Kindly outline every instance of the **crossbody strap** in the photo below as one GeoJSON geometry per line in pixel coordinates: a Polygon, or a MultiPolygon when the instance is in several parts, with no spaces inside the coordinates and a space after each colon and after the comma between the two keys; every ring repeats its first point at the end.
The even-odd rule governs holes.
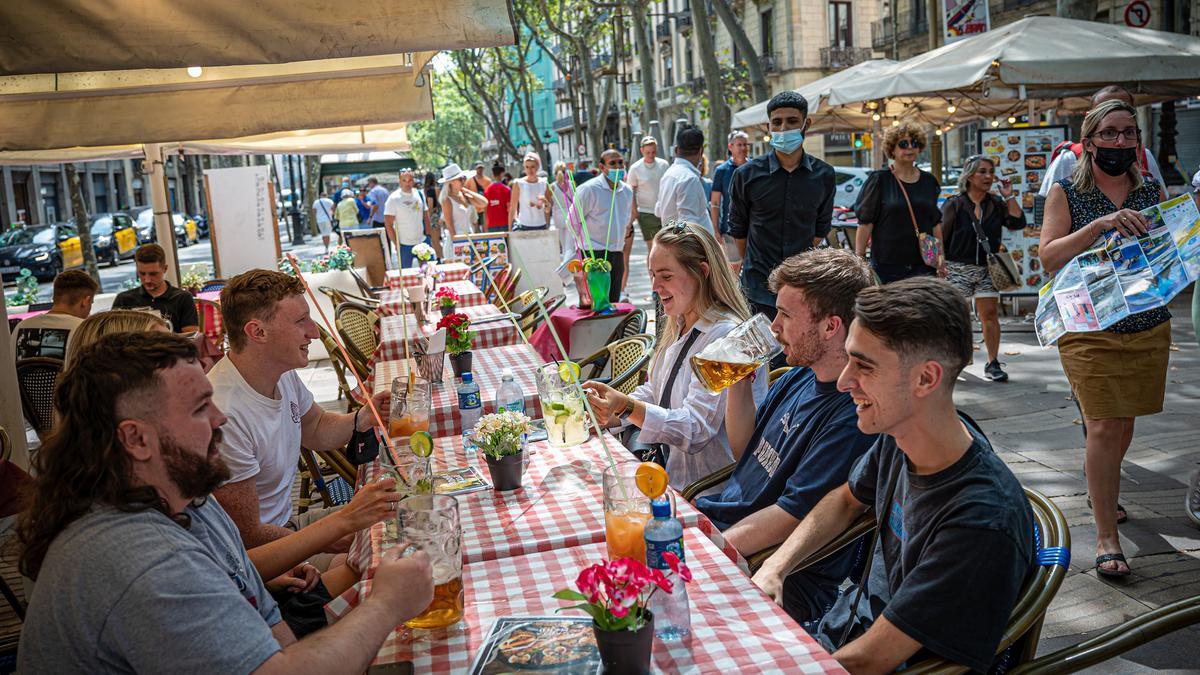
{"type": "Polygon", "coordinates": [[[864,566],[853,601],[850,608],[847,624],[836,646],[839,649],[844,646],[857,619],[857,609],[868,582],[873,564],[874,554],[881,537],[883,529],[888,526],[891,514],[891,504],[901,476],[897,474],[888,487],[885,499],[882,503],[885,513],[881,514],[876,513],[876,519],[877,523],[871,543],[868,548],[864,566]]]}
{"type": "Polygon", "coordinates": [[[698,329],[693,328],[690,333],[679,352],[674,363],[672,370],[668,377],[659,401],[659,406],[668,409],[671,407],[672,389],[677,376],[681,369],[690,349],[701,334],[698,329]]]}
{"type": "MultiPolygon", "coordinates": [[[[969,215],[971,222],[979,243],[983,248],[986,255],[992,255],[992,251],[989,243],[985,235],[982,230],[980,219],[974,218],[974,205],[969,197],[964,197],[970,207],[969,215]]],[[[980,204],[981,214],[984,208],[984,204],[980,204]]]]}
{"type": "Polygon", "coordinates": [[[891,169],[893,175],[898,185],[906,203],[914,229],[915,233],[919,240],[921,232],[920,232],[912,205],[903,182],[895,172],[894,165],[891,169]]]}

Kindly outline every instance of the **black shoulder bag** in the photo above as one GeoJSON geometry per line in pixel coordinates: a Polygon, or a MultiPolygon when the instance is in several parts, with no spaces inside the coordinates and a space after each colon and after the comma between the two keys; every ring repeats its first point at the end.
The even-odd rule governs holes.
{"type": "MultiPolygon", "coordinates": [[[[638,443],[637,433],[631,433],[625,444],[640,461],[647,462],[653,462],[665,467],[669,454],[669,447],[663,443],[647,444],[638,443]]],[[[671,392],[675,381],[692,346],[701,334],[699,330],[693,328],[677,356],[660,397],[658,405],[666,409],[671,407],[671,392]]]]}
{"type": "Polygon", "coordinates": [[[1019,287],[1021,278],[1014,261],[1009,253],[1004,251],[993,252],[986,236],[983,232],[979,219],[974,217],[973,204],[967,199],[970,210],[969,216],[979,243],[986,255],[988,273],[996,290],[1000,292],[1005,292],[1019,287]]]}

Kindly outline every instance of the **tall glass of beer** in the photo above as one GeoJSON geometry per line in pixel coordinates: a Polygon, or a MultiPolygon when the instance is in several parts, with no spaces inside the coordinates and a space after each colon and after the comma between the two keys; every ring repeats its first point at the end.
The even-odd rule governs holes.
{"type": "Polygon", "coordinates": [[[448,627],[461,620],[464,612],[464,589],[462,579],[461,526],[457,499],[451,496],[428,494],[417,494],[398,503],[397,523],[400,540],[408,540],[429,556],[433,571],[434,591],[433,600],[424,612],[404,623],[410,628],[431,630],[448,627]]]}
{"type": "Polygon", "coordinates": [[[691,357],[690,362],[694,373],[703,386],[712,393],[718,393],[745,377],[770,361],[781,352],[782,348],[771,330],[771,322],[765,315],[756,314],[719,339],[712,342],[699,353],[691,357]]]}

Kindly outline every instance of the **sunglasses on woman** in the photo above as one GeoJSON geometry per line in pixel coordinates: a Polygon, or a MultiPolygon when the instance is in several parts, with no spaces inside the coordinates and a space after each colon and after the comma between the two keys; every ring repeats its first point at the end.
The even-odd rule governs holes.
{"type": "Polygon", "coordinates": [[[907,139],[901,139],[897,144],[898,148],[907,150],[911,148],[922,149],[924,146],[924,144],[920,142],[915,140],[911,141],[907,139]]]}

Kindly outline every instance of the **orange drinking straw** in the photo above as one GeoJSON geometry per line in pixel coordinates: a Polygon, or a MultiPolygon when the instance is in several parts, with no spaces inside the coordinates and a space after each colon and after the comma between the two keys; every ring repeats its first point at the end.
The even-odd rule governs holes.
{"type": "MultiPolygon", "coordinates": [[[[300,268],[299,262],[291,252],[285,255],[303,286],[307,294],[316,308],[327,330],[347,363],[353,363],[338,333],[330,323],[316,299],[300,268]]],[[[403,471],[396,459],[396,453],[387,434],[380,431],[385,428],[382,418],[374,404],[372,396],[366,395],[366,404],[377,422],[376,435],[381,441],[391,463],[402,474],[402,478],[407,482],[407,476],[403,476],[403,471]]]]}

